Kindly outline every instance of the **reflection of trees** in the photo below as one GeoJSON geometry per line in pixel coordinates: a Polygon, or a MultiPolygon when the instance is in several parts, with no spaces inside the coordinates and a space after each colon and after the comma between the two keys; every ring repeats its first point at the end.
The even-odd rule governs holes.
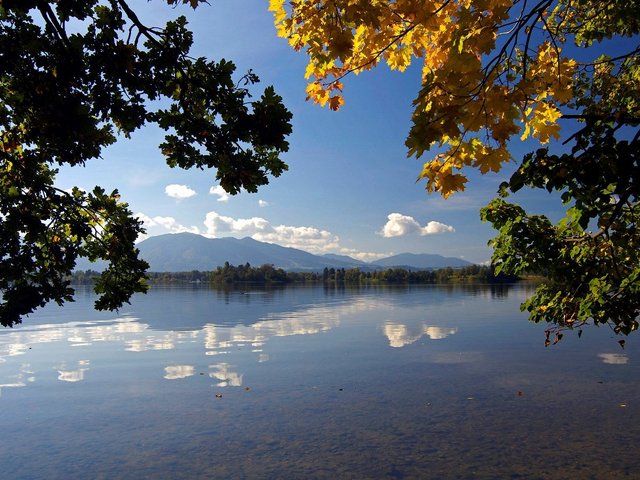
{"type": "Polygon", "coordinates": [[[234,286],[212,287],[217,299],[224,302],[225,304],[236,303],[248,304],[258,299],[262,302],[271,304],[283,296],[286,287],[279,285],[254,285],[248,284],[246,285],[234,286]]]}
{"type": "Polygon", "coordinates": [[[508,295],[509,291],[509,285],[491,285],[490,290],[491,288],[491,297],[494,299],[506,299],[508,295]]]}

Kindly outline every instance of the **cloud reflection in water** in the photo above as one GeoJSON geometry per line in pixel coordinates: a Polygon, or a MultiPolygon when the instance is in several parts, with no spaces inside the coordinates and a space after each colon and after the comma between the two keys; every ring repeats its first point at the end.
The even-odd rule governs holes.
{"type": "Polygon", "coordinates": [[[622,365],[627,364],[629,359],[626,354],[612,353],[601,353],[597,355],[605,364],[618,365],[622,365]]]}
{"type": "Polygon", "coordinates": [[[427,325],[425,324],[410,326],[391,322],[387,322],[383,327],[384,335],[388,338],[390,347],[401,348],[416,342],[424,335],[428,337],[432,340],[437,340],[446,338],[457,333],[457,328],[427,325]]]}
{"type": "Polygon", "coordinates": [[[89,371],[90,360],[79,360],[77,363],[77,368],[74,370],[69,370],[66,364],[62,363],[58,368],[58,380],[68,382],[78,382],[84,380],[84,372],[89,371]]]}
{"type": "Polygon", "coordinates": [[[215,370],[209,373],[209,377],[218,380],[216,386],[221,387],[232,386],[237,387],[242,386],[243,375],[236,372],[231,371],[231,365],[225,363],[221,363],[216,365],[210,365],[209,368],[215,370]]]}
{"type": "Polygon", "coordinates": [[[164,368],[165,373],[164,378],[168,380],[173,380],[187,378],[193,376],[195,373],[195,367],[191,365],[176,365],[172,366],[168,366],[164,368]]]}
{"type": "MultiPolygon", "coordinates": [[[[330,304],[312,304],[297,310],[267,314],[253,323],[230,326],[207,323],[198,328],[187,330],[155,330],[148,324],[133,316],[124,316],[116,319],[55,324],[29,325],[0,333],[0,388],[22,387],[36,379],[35,372],[27,373],[16,362],[15,357],[34,358],[38,377],[50,378],[51,369],[55,371],[59,381],[76,383],[84,380],[90,364],[98,363],[106,350],[96,348],[97,344],[111,343],[111,352],[128,352],[135,355],[147,352],[187,348],[185,344],[193,344],[206,356],[225,356],[240,350],[253,356],[255,362],[261,363],[269,361],[268,345],[270,338],[323,333],[338,327],[348,315],[357,315],[367,319],[366,313],[383,311],[394,306],[387,300],[371,296],[349,298],[346,302],[330,304]]],[[[432,339],[441,339],[456,333],[457,329],[423,324],[416,327],[387,323],[384,327],[384,333],[393,347],[408,345],[424,335],[432,339]]],[[[209,365],[208,377],[214,380],[216,386],[238,387],[242,385],[244,375],[227,362],[219,362],[209,365]]],[[[158,366],[166,380],[184,379],[196,374],[197,365],[167,363],[158,366]]]]}

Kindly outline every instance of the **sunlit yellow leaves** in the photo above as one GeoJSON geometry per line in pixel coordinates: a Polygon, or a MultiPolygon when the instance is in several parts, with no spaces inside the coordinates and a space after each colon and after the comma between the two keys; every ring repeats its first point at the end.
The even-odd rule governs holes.
{"type": "Polygon", "coordinates": [[[542,43],[538,48],[537,56],[531,63],[527,72],[526,81],[525,85],[539,96],[545,94],[554,97],[559,103],[567,103],[573,96],[573,77],[576,72],[576,64],[575,60],[561,57],[561,50],[557,45],[553,45],[548,41],[542,43]]]}
{"type": "Polygon", "coordinates": [[[427,181],[426,189],[430,192],[438,191],[446,198],[456,192],[464,190],[467,180],[466,176],[455,172],[469,166],[477,168],[484,174],[490,171],[496,172],[500,170],[502,164],[511,161],[511,156],[506,147],[502,146],[495,148],[488,146],[477,138],[461,142],[454,139],[445,138],[443,144],[451,145],[450,149],[445,153],[440,154],[433,160],[425,163],[418,179],[423,179],[427,181]]]}
{"type": "Polygon", "coordinates": [[[533,108],[529,108],[526,113],[527,118],[525,122],[525,129],[521,137],[521,141],[525,139],[530,135],[537,138],[543,144],[550,142],[550,137],[559,138],[559,134],[560,126],[556,123],[562,114],[554,105],[546,101],[541,101],[533,108]]]}
{"type": "MultiPolygon", "coordinates": [[[[308,82],[307,99],[336,111],[345,103],[340,89],[334,85],[346,75],[371,70],[383,61],[393,70],[404,71],[415,61],[422,62],[422,84],[414,105],[413,125],[406,142],[409,154],[418,157],[430,149],[440,147],[442,152],[431,162],[427,162],[419,178],[427,180],[427,191],[440,191],[445,197],[464,188],[466,178],[459,170],[466,167],[477,168],[481,173],[496,172],[511,159],[507,146],[512,139],[532,137],[543,143],[559,137],[562,109],[574,98],[574,81],[579,70],[576,61],[562,55],[562,37],[556,43],[548,41],[525,43],[517,39],[510,50],[496,50],[496,40],[502,34],[507,41],[518,20],[511,17],[514,0],[457,0],[453,1],[413,0],[293,0],[269,0],[269,6],[280,35],[286,37],[294,49],[305,49],[310,61],[304,73],[308,82]]],[[[534,27],[545,32],[548,13],[543,13],[520,31],[526,39],[534,27]]]]}
{"type": "Polygon", "coordinates": [[[287,14],[285,10],[285,0],[269,0],[269,11],[273,12],[274,16],[274,23],[277,25],[281,24],[287,17],[287,14]]]}
{"type": "Polygon", "coordinates": [[[325,89],[318,82],[308,84],[306,91],[307,91],[307,100],[311,100],[315,103],[317,103],[322,106],[326,105],[329,100],[329,92],[325,89]]]}
{"type": "Polygon", "coordinates": [[[395,70],[404,71],[410,65],[412,52],[408,47],[401,47],[393,50],[389,50],[385,57],[390,68],[395,70]]]}
{"type": "Polygon", "coordinates": [[[417,180],[425,179],[427,182],[426,188],[428,192],[440,191],[444,198],[448,198],[452,193],[464,190],[467,178],[461,174],[453,173],[452,164],[448,161],[442,161],[437,158],[424,164],[423,169],[417,180]]]}
{"type": "Polygon", "coordinates": [[[483,175],[489,172],[498,172],[502,168],[502,164],[511,161],[511,156],[506,147],[504,145],[497,148],[483,146],[483,149],[477,155],[474,161],[473,166],[478,168],[483,175]]]}

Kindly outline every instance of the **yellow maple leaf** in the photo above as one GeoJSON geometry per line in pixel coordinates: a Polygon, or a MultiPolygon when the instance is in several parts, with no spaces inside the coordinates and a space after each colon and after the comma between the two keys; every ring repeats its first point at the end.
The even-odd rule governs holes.
{"type": "Polygon", "coordinates": [[[558,139],[560,127],[556,122],[562,115],[561,111],[554,105],[547,101],[538,102],[538,103],[532,111],[527,123],[529,130],[525,129],[525,134],[531,132],[531,135],[539,139],[542,144],[548,143],[551,137],[558,139]]]}
{"type": "Polygon", "coordinates": [[[463,175],[459,174],[449,174],[444,175],[440,176],[437,180],[437,188],[445,199],[455,192],[464,191],[465,189],[465,183],[467,182],[467,178],[463,175]]]}
{"type": "Polygon", "coordinates": [[[503,163],[509,162],[512,158],[507,149],[506,146],[503,145],[497,148],[484,148],[481,155],[480,155],[475,159],[474,166],[478,168],[483,175],[490,171],[495,172],[499,172],[503,163]]]}

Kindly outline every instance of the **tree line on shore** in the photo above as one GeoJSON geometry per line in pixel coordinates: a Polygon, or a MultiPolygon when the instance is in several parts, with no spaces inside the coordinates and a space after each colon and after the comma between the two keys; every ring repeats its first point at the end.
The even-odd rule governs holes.
{"type": "MultiPolygon", "coordinates": [[[[205,271],[195,270],[183,272],[147,272],[147,281],[152,284],[175,283],[208,283],[218,286],[227,286],[239,284],[327,284],[350,285],[403,284],[428,284],[474,282],[491,283],[505,283],[518,281],[518,277],[496,273],[493,266],[472,265],[459,268],[449,267],[431,270],[413,270],[397,267],[374,271],[364,271],[358,268],[326,268],[321,272],[300,272],[286,271],[269,264],[254,267],[248,263],[235,266],[225,262],[224,266],[219,266],[213,271],[205,271]]],[[[74,284],[92,284],[99,275],[99,272],[89,270],[74,272],[72,279],[74,284]]]]}

